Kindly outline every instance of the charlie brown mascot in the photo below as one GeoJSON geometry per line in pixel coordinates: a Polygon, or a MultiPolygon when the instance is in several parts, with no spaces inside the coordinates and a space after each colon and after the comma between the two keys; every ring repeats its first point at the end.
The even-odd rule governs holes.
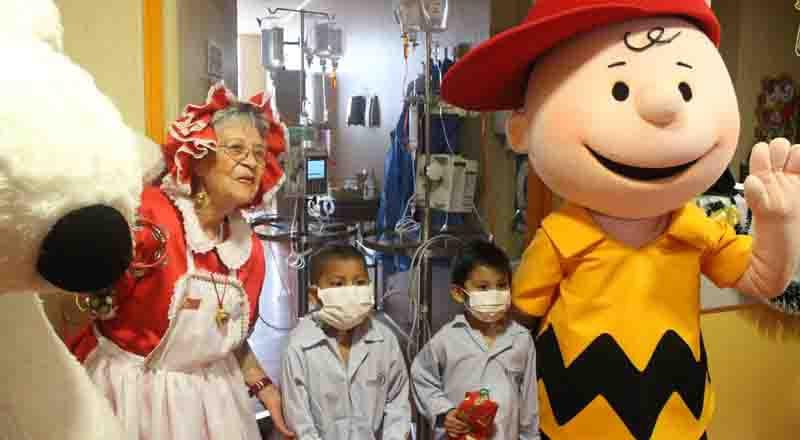
{"type": "Polygon", "coordinates": [[[537,0],[524,23],[496,36],[469,53],[450,70],[441,89],[447,102],[472,110],[514,110],[506,125],[509,141],[517,152],[524,152],[545,184],[566,201],[561,209],[545,218],[526,252],[513,284],[515,306],[523,312],[541,318],[537,339],[541,429],[548,439],[687,440],[703,439],[715,407],[700,324],[699,284],[701,272],[720,287],[732,287],[762,300],[781,294],[793,275],[800,248],[800,148],[780,139],[753,147],[744,191],[757,228],[755,238],[737,235],[730,226],[708,218],[690,200],[712,185],[728,166],[738,143],[740,121],[733,84],[719,53],[720,25],[704,0],[537,0]]]}

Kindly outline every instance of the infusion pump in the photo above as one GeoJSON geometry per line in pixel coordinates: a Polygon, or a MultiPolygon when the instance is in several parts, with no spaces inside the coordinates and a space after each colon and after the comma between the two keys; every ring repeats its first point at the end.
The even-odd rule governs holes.
{"type": "Polygon", "coordinates": [[[312,127],[290,127],[290,143],[285,154],[281,158],[282,164],[286,177],[286,181],[283,187],[283,195],[291,198],[308,196],[323,195],[328,194],[329,160],[328,149],[329,141],[323,130],[312,127]]]}
{"type": "Polygon", "coordinates": [[[291,147],[285,157],[284,167],[286,174],[286,182],[284,188],[285,194],[290,197],[297,197],[319,195],[323,195],[328,193],[328,186],[329,164],[327,152],[322,150],[304,148],[298,147],[291,147]]]}
{"type": "MultiPolygon", "coordinates": [[[[427,170],[427,176],[430,181],[430,204],[432,208],[452,213],[467,213],[473,211],[475,204],[475,194],[479,172],[478,161],[466,159],[458,155],[446,154],[433,154],[427,170]]],[[[417,160],[416,183],[416,202],[418,206],[424,206],[425,200],[426,182],[425,155],[420,155],[417,160]]]]}

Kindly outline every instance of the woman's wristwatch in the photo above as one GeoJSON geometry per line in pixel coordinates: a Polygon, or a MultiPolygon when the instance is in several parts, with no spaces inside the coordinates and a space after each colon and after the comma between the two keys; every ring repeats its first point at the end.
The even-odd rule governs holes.
{"type": "Polygon", "coordinates": [[[265,388],[273,383],[266,375],[263,378],[256,382],[248,386],[248,391],[250,398],[254,397],[261,391],[265,388]]]}

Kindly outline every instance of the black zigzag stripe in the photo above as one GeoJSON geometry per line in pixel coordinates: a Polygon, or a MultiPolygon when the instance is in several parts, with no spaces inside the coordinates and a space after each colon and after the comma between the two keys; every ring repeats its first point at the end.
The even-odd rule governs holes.
{"type": "Polygon", "coordinates": [[[599,395],[604,397],[637,440],[647,440],[651,436],[658,417],[671,394],[677,391],[695,417],[699,420],[703,408],[705,387],[708,376],[706,351],[701,339],[701,357],[699,362],[695,360],[690,348],[676,332],[669,330],[662,336],[644,372],[639,372],[622,349],[610,335],[603,334],[593,341],[575,360],[569,367],[565,367],[562,354],[553,328],[549,327],[536,340],[538,376],[543,380],[557,423],[563,425],[569,422],[595,398],[599,395]]]}

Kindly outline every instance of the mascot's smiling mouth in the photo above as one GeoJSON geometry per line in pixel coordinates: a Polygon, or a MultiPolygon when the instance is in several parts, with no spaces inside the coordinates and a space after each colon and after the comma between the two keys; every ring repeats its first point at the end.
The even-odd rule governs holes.
{"type": "Polygon", "coordinates": [[[691,161],[687,163],[675,166],[663,168],[647,168],[628,165],[613,161],[601,155],[588,146],[586,147],[599,162],[606,168],[614,173],[631,179],[643,181],[651,181],[671,177],[680,173],[689,168],[697,162],[699,158],[691,161]]]}

